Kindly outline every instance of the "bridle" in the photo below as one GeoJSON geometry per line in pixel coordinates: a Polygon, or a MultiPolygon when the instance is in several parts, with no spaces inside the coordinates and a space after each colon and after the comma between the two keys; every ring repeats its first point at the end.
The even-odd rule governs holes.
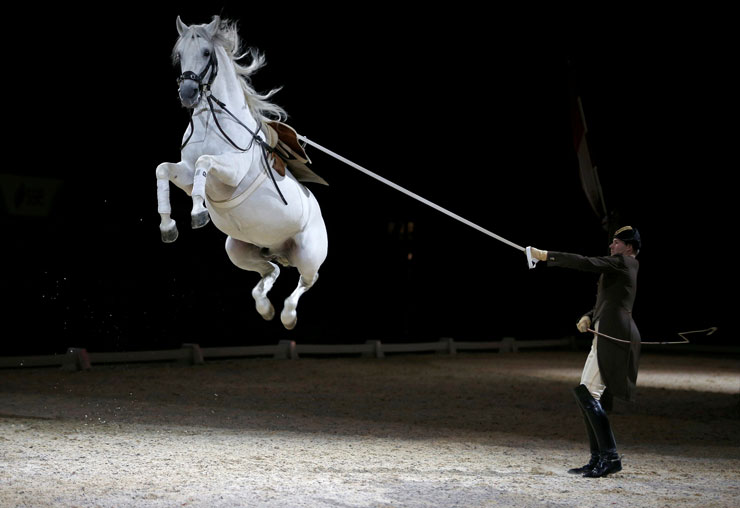
{"type": "Polygon", "coordinates": [[[197,82],[201,93],[210,88],[218,72],[218,63],[213,50],[206,65],[200,74],[196,74],[192,71],[185,71],[176,79],[179,86],[184,80],[191,80],[197,82]],[[209,70],[212,70],[207,83],[203,83],[204,80],[209,70]]]}
{"type": "MultiPolygon", "coordinates": [[[[199,74],[189,71],[183,72],[177,79],[178,87],[186,80],[195,81],[198,85],[198,91],[201,97],[205,97],[216,125],[221,133],[232,146],[240,151],[245,152],[252,148],[253,143],[257,142],[262,149],[263,160],[266,170],[270,176],[277,191],[286,206],[287,202],[279,188],[274,176],[270,170],[269,157],[275,150],[258,135],[260,128],[258,127],[257,131],[253,131],[230,111],[225,104],[214,96],[211,91],[211,87],[218,73],[218,64],[215,51],[211,51],[209,59],[204,68],[199,74]],[[226,133],[220,124],[214,106],[214,102],[225,112],[253,136],[246,148],[239,147],[226,133]],[[207,81],[204,80],[211,70],[207,81]]],[[[190,133],[181,146],[181,151],[188,144],[194,132],[193,112],[195,104],[190,108],[190,133]]]]}

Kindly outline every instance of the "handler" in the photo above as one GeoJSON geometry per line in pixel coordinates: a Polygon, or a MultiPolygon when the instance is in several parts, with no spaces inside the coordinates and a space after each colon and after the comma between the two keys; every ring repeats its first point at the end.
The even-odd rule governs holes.
{"type": "Polygon", "coordinates": [[[636,257],[641,247],[641,240],[638,230],[627,225],[616,231],[609,247],[611,256],[587,257],[574,254],[531,249],[532,256],[541,261],[547,261],[548,265],[600,273],[595,308],[582,316],[577,324],[578,331],[586,333],[593,323],[594,336],[591,348],[582,373],[581,384],[573,390],[579,406],[583,414],[590,445],[591,455],[590,461],[585,466],[568,470],[573,474],[581,474],[585,477],[601,477],[622,470],[621,460],[616,449],[616,444],[607,415],[601,403],[605,393],[627,401],[633,400],[637,376],[641,341],[640,334],[632,318],[632,310],[636,292],[636,281],[639,265],[636,257]],[[599,334],[599,332],[621,341],[616,341],[599,334]]]}

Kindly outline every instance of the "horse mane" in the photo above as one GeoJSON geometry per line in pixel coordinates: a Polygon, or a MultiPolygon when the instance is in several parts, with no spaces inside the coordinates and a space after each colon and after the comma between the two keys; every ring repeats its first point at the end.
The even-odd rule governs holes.
{"type": "MultiPolygon", "coordinates": [[[[260,94],[252,87],[251,78],[259,69],[265,66],[266,61],[264,55],[254,48],[249,48],[243,52],[236,22],[229,20],[221,20],[218,16],[214,16],[214,20],[218,19],[218,30],[212,38],[206,33],[205,25],[190,27],[203,38],[210,41],[215,45],[219,45],[224,49],[226,54],[232,62],[237,75],[251,114],[261,120],[274,120],[283,121],[288,117],[287,112],[280,106],[269,101],[281,88],[275,88],[264,94],[260,94]],[[250,63],[242,65],[238,62],[247,56],[251,57],[250,63]]],[[[177,59],[177,43],[173,52],[173,61],[177,59]]]]}

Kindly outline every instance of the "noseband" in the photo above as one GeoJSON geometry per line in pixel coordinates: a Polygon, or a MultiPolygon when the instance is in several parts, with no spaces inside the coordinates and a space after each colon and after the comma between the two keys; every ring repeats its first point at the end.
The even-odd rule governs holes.
{"type": "MultiPolygon", "coordinates": [[[[271,147],[258,136],[258,132],[254,132],[231,112],[227,109],[225,104],[212,95],[210,88],[216,77],[218,70],[218,63],[215,55],[215,51],[211,52],[209,60],[200,74],[196,74],[192,71],[185,71],[177,79],[179,87],[184,80],[190,80],[195,81],[198,85],[198,89],[200,94],[205,96],[216,125],[222,134],[229,142],[233,146],[238,150],[244,152],[250,149],[256,140],[262,149],[265,166],[282,201],[287,205],[287,202],[284,197],[278,186],[274,176],[270,170],[270,166],[268,158],[268,152],[273,153],[273,148],[271,147]],[[213,103],[214,101],[224,111],[228,114],[240,125],[252,135],[252,140],[246,148],[239,147],[226,133],[219,123],[213,103]],[[206,83],[203,82],[210,69],[210,75],[206,83]]],[[[190,108],[190,133],[187,138],[181,146],[181,151],[188,144],[194,132],[194,126],[192,117],[195,104],[190,108]]]]}
{"type": "Polygon", "coordinates": [[[196,74],[192,71],[183,72],[177,79],[178,86],[181,86],[182,82],[186,80],[190,80],[195,81],[198,85],[199,92],[202,93],[209,89],[216,77],[218,70],[218,64],[215,56],[215,52],[211,52],[210,57],[205,67],[200,74],[196,74]],[[210,69],[211,71],[208,81],[205,83],[203,82],[210,69]]]}

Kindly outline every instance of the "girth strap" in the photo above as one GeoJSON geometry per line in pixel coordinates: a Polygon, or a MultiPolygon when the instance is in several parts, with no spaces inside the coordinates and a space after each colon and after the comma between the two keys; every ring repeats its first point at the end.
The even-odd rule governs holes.
{"type": "Polygon", "coordinates": [[[209,199],[210,204],[218,208],[229,209],[236,207],[254,193],[267,177],[266,173],[261,172],[244,192],[235,197],[221,202],[215,201],[209,199]]]}

